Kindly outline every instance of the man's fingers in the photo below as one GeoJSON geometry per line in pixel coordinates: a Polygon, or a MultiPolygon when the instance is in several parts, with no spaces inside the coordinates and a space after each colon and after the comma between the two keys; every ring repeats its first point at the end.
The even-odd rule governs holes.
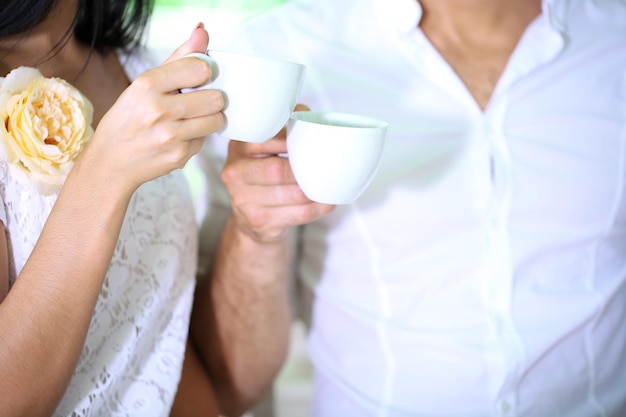
{"type": "Polygon", "coordinates": [[[295,109],[294,107],[294,112],[299,111],[309,111],[310,109],[307,105],[298,103],[300,104],[296,104],[295,109]]]}

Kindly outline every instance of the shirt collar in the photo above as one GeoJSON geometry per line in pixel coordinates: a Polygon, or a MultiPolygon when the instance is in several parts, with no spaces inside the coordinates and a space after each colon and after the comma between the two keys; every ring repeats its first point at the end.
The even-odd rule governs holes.
{"type": "Polygon", "coordinates": [[[373,0],[375,13],[381,25],[400,34],[408,34],[416,29],[422,17],[422,10],[421,6],[417,0],[373,0]]]}
{"type": "Polygon", "coordinates": [[[564,35],[566,31],[566,10],[568,6],[568,1],[560,0],[542,0],[542,12],[546,17],[549,24],[553,31],[564,35]]]}

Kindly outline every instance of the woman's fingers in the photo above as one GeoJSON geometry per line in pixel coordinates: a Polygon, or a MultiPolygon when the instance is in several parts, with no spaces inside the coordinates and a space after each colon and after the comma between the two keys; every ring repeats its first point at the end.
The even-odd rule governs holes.
{"type": "Polygon", "coordinates": [[[193,52],[199,52],[203,53],[207,50],[209,39],[208,33],[205,29],[203,23],[199,23],[192,31],[190,38],[173,52],[170,56],[164,63],[165,64],[179,59],[193,52]]]}
{"type": "Polygon", "coordinates": [[[176,93],[185,88],[190,88],[199,86],[207,82],[211,77],[212,73],[210,65],[206,62],[200,59],[192,57],[187,57],[175,61],[166,63],[160,66],[147,71],[137,78],[133,84],[146,91],[161,93],[176,93]]]}
{"type": "Polygon", "coordinates": [[[176,92],[184,88],[196,87],[203,84],[211,78],[211,70],[209,64],[197,58],[185,58],[188,54],[196,52],[205,53],[207,49],[209,40],[209,36],[202,23],[199,23],[193,30],[190,38],[172,53],[168,59],[159,67],[159,71],[148,73],[156,78],[154,82],[158,87],[160,92],[176,92]],[[190,62],[185,63],[177,62],[184,58],[190,62]]]}
{"type": "Polygon", "coordinates": [[[224,106],[224,98],[220,90],[204,89],[181,94],[174,94],[167,97],[168,106],[172,111],[172,117],[176,119],[188,119],[215,114],[220,112],[224,106]]]}
{"type": "Polygon", "coordinates": [[[224,120],[222,113],[218,112],[212,114],[180,120],[177,123],[176,131],[181,140],[194,140],[198,138],[204,139],[207,135],[220,129],[223,125],[224,120]]]}

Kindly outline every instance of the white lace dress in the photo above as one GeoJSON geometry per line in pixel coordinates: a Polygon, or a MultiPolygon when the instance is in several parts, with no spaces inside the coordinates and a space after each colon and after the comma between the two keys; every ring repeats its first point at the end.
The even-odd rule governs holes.
{"type": "MultiPolygon", "coordinates": [[[[168,415],[180,378],[194,288],[197,251],[197,230],[191,198],[183,174],[178,171],[145,184],[135,193],[130,203],[115,252],[95,309],[84,348],[71,383],[54,416],[107,416],[157,417],[168,415]]],[[[14,282],[34,247],[45,221],[56,199],[56,195],[45,197],[12,178],[5,161],[0,161],[0,219],[5,226],[9,247],[10,281],[14,282]]],[[[150,63],[144,58],[134,56],[122,61],[131,80],[146,69],[150,63]]]]}

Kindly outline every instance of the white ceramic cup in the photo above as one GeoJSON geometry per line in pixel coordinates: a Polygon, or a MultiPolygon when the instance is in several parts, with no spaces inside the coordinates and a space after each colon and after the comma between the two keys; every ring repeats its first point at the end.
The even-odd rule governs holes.
{"type": "Polygon", "coordinates": [[[387,123],[373,118],[358,115],[334,112],[294,111],[287,123],[287,151],[290,164],[298,185],[309,199],[322,203],[339,205],[352,203],[365,191],[375,176],[378,169],[385,142],[387,123]]]}
{"type": "Polygon", "coordinates": [[[187,92],[199,89],[216,89],[222,91],[225,101],[223,112],[225,120],[224,127],[216,133],[228,138],[248,142],[261,143],[273,137],[283,128],[295,106],[300,92],[305,72],[305,65],[296,63],[223,51],[208,50],[207,54],[195,53],[187,55],[202,59],[210,64],[213,72],[212,79],[202,86],[182,90],[187,92]]]}

